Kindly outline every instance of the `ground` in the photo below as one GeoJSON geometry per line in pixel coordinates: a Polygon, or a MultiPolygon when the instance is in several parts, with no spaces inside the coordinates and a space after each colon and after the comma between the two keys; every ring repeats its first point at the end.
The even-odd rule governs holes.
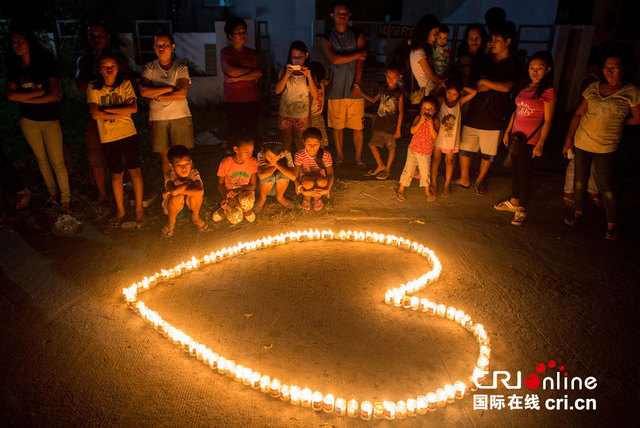
{"type": "MultiPolygon", "coordinates": [[[[491,205],[509,193],[507,177],[493,177],[487,196],[475,196],[471,190],[455,189],[451,197],[427,204],[416,185],[407,191],[407,203],[396,202],[393,193],[396,182],[341,180],[325,213],[286,212],[270,204],[254,224],[214,224],[210,233],[200,233],[186,219],[179,222],[173,239],[161,239],[159,219],[142,229],[109,229],[99,222],[87,222],[73,238],[60,238],[49,233],[37,218],[28,215],[1,222],[0,330],[2,379],[0,420],[3,426],[59,425],[350,426],[364,422],[291,406],[220,375],[178,349],[125,305],[120,289],[159,269],[237,242],[293,229],[318,228],[371,230],[405,236],[433,248],[443,265],[442,278],[418,295],[462,309],[487,327],[492,346],[491,369],[530,374],[538,363],[555,360],[573,377],[596,377],[597,389],[576,391],[487,390],[486,394],[539,394],[540,398],[595,398],[596,411],[474,410],[471,396],[424,416],[396,422],[371,422],[375,425],[426,426],[580,426],[627,425],[639,416],[636,404],[640,379],[637,355],[638,248],[633,239],[605,243],[601,213],[581,232],[562,225],[561,177],[540,176],[536,203],[523,227],[511,226],[509,214],[492,210],[491,205]]],[[[384,305],[384,291],[416,277],[430,268],[420,257],[395,248],[354,243],[307,243],[292,244],[242,256],[204,269],[143,294],[139,297],[171,323],[225,356],[281,379],[349,399],[398,400],[425,393],[468,375],[479,350],[471,335],[448,321],[384,305]]]]}

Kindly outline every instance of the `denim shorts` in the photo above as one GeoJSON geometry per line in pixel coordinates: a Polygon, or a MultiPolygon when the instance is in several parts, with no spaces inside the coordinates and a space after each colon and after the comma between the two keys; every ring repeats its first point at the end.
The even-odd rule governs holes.
{"type": "Polygon", "coordinates": [[[261,183],[275,183],[278,181],[285,180],[289,181],[290,179],[280,171],[276,170],[273,174],[267,177],[259,179],[260,184],[261,183]]]}

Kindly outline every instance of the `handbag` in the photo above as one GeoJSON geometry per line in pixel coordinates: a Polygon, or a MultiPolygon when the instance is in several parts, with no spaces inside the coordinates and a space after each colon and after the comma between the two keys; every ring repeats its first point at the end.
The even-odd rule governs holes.
{"type": "Polygon", "coordinates": [[[540,130],[543,125],[545,121],[544,118],[540,124],[528,137],[523,133],[518,131],[514,132],[509,135],[507,150],[511,156],[518,156],[520,152],[525,146],[532,137],[540,130]]]}

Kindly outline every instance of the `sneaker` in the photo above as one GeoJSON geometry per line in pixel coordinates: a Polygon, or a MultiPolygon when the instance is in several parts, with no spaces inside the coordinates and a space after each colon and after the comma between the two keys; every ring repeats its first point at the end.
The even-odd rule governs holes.
{"type": "Polygon", "coordinates": [[[526,217],[526,213],[523,211],[516,211],[512,220],[510,224],[520,226],[523,224],[526,217]]]}
{"type": "Polygon", "coordinates": [[[519,211],[520,207],[518,206],[513,205],[510,201],[511,200],[507,200],[495,205],[494,204],[494,209],[500,211],[515,212],[519,211]]]}
{"type": "Polygon", "coordinates": [[[255,221],[256,217],[255,213],[251,210],[247,210],[249,211],[244,212],[244,216],[247,221],[250,222],[250,223],[255,221]]]}
{"type": "Polygon", "coordinates": [[[216,222],[221,221],[224,217],[224,210],[221,208],[214,212],[212,216],[212,220],[216,222]]]}

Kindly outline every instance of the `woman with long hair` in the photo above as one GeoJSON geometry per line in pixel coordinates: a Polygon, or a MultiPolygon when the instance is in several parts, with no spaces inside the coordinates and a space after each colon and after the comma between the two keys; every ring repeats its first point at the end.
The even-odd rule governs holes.
{"type": "Polygon", "coordinates": [[[432,46],[438,34],[440,22],[435,16],[428,14],[421,18],[415,28],[413,36],[410,42],[410,49],[409,60],[412,73],[418,84],[421,93],[419,97],[412,94],[412,101],[420,102],[421,98],[430,94],[435,87],[444,80],[443,78],[436,73],[433,64],[433,50],[432,46]]]}

